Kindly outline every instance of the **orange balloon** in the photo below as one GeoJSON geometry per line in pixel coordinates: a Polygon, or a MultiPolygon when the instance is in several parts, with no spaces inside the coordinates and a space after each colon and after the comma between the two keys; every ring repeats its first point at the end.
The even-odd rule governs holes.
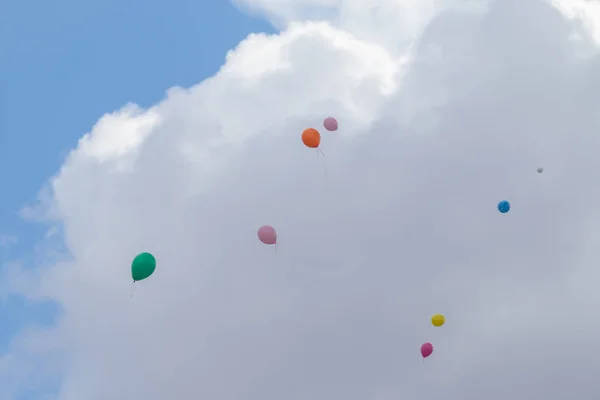
{"type": "Polygon", "coordinates": [[[320,134],[317,130],[312,128],[308,128],[303,131],[302,136],[302,140],[305,145],[310,148],[318,148],[320,144],[321,139],[321,135],[320,134]]]}

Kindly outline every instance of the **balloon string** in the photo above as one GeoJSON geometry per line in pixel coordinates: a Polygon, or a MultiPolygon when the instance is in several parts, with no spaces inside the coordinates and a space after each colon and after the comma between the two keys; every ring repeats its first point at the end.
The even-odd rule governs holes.
{"type": "MultiPolygon", "coordinates": [[[[322,164],[323,165],[325,180],[327,180],[327,168],[324,160],[322,164]]],[[[317,155],[322,155],[324,157],[325,155],[321,149],[317,147],[317,155]]]]}
{"type": "Polygon", "coordinates": [[[132,285],[130,292],[130,296],[128,297],[132,298],[134,293],[135,285],[135,280],[134,282],[133,280],[132,285]]]}

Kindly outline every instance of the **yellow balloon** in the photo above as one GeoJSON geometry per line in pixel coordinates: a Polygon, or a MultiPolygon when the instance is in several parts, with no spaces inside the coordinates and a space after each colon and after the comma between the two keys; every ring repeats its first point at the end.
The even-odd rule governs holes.
{"type": "Polygon", "coordinates": [[[433,325],[437,327],[444,325],[445,321],[445,317],[441,314],[435,314],[431,319],[433,325]]]}

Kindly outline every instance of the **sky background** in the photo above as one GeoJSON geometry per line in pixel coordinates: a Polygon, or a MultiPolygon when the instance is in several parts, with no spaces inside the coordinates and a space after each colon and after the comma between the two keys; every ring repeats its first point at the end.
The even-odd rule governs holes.
{"type": "MultiPolygon", "coordinates": [[[[116,0],[92,1],[59,0],[52,2],[26,1],[1,1],[0,6],[0,180],[4,189],[0,198],[0,258],[4,261],[18,259],[31,267],[36,261],[36,245],[48,231],[48,226],[25,220],[18,213],[24,205],[34,201],[39,190],[60,167],[68,153],[103,114],[118,109],[130,101],[146,107],[161,99],[167,89],[173,86],[190,86],[216,73],[224,61],[226,54],[251,32],[274,32],[270,24],[241,12],[229,2],[221,0],[198,1],[116,0]]],[[[28,324],[52,323],[57,311],[54,304],[28,304],[21,295],[4,298],[0,310],[0,350],[5,350],[16,334],[28,324]]]]}
{"type": "Polygon", "coordinates": [[[261,19],[252,19],[226,2],[109,2],[0,2],[0,174],[5,189],[0,198],[0,229],[3,260],[0,275],[0,400],[152,400],[206,398],[214,400],[380,400],[453,398],[471,400],[595,398],[600,360],[585,354],[600,352],[600,324],[597,315],[600,254],[599,161],[600,100],[599,3],[572,0],[235,0],[235,6],[261,19]],[[141,251],[150,251],[159,259],[157,271],[131,293],[130,260],[141,251]],[[307,126],[321,129],[323,118],[332,115],[339,120],[340,130],[322,133],[323,157],[301,145],[300,134],[307,126]],[[277,251],[258,242],[255,231],[265,223],[278,229],[277,251]],[[433,341],[434,355],[422,362],[418,349],[424,341],[433,341]],[[448,322],[440,329],[431,327],[431,314],[444,313],[448,322]],[[501,215],[496,207],[500,200],[510,200],[511,212],[501,215]]]}

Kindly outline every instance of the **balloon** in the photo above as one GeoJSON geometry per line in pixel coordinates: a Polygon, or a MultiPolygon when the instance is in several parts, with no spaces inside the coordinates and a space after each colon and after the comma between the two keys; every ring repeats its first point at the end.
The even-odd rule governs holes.
{"type": "Polygon", "coordinates": [[[498,207],[499,212],[503,213],[507,213],[510,209],[511,207],[509,202],[505,200],[504,200],[500,202],[499,202],[497,207],[498,207]]]}
{"type": "Polygon", "coordinates": [[[277,234],[275,230],[272,226],[266,225],[260,227],[257,233],[258,237],[261,242],[265,244],[270,245],[276,244],[277,238],[277,234]]]}
{"type": "Polygon", "coordinates": [[[320,144],[321,139],[321,135],[320,134],[316,129],[312,128],[308,128],[303,131],[302,136],[302,140],[305,145],[310,148],[318,148],[320,144]]]}
{"type": "Polygon", "coordinates": [[[541,173],[545,170],[541,167],[539,167],[538,169],[537,167],[537,172],[540,173],[541,173]]]}
{"type": "Polygon", "coordinates": [[[431,319],[433,325],[437,327],[444,325],[445,321],[445,317],[441,314],[435,314],[431,319]]]}
{"type": "Polygon", "coordinates": [[[147,278],[153,274],[156,268],[156,258],[151,254],[146,252],[138,255],[133,260],[131,269],[134,282],[143,280],[147,278]]]}
{"type": "Polygon", "coordinates": [[[433,352],[433,345],[430,343],[426,343],[421,346],[421,354],[423,358],[426,358],[430,356],[433,352]]]}
{"type": "Polygon", "coordinates": [[[338,123],[336,119],[333,117],[327,117],[324,121],[324,126],[326,130],[331,131],[337,131],[338,127],[338,123]]]}

